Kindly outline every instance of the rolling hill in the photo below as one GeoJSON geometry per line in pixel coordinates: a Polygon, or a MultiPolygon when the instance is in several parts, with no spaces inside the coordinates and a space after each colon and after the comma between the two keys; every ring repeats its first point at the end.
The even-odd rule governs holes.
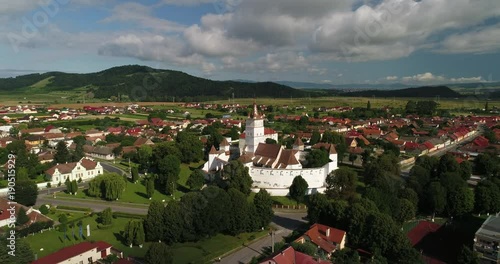
{"type": "Polygon", "coordinates": [[[146,66],[131,65],[111,68],[97,73],[80,74],[57,72],[49,72],[41,74],[33,74],[20,76],[13,78],[0,78],[0,91],[13,92],[46,93],[46,92],[79,90],[80,91],[93,92],[96,98],[108,98],[112,96],[128,96],[131,100],[152,101],[171,101],[175,97],[175,101],[204,101],[212,99],[228,98],[234,96],[240,98],[244,97],[248,98],[255,97],[283,98],[327,95],[329,91],[307,92],[271,82],[254,83],[233,81],[215,81],[192,76],[178,71],[154,69],[146,66]]]}
{"type": "Polygon", "coordinates": [[[423,86],[425,87],[410,88],[394,90],[370,90],[350,92],[342,93],[341,96],[360,97],[416,97],[424,97],[431,98],[439,96],[441,98],[459,98],[463,96],[446,86],[423,86]]]}

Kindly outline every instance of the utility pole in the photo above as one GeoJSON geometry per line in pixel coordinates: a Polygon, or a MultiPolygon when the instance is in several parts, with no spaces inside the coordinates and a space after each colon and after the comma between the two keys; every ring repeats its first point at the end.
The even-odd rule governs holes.
{"type": "Polygon", "coordinates": [[[275,247],[274,248],[275,242],[274,243],[275,239],[274,235],[275,237],[275,233],[272,229],[271,231],[271,234],[270,234],[272,238],[272,246],[271,244],[272,248],[272,252],[270,253],[274,253],[275,247]]]}

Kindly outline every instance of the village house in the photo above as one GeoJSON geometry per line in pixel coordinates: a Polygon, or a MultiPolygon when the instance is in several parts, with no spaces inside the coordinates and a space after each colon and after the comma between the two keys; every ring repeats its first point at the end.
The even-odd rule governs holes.
{"type": "Polygon", "coordinates": [[[104,259],[110,255],[113,254],[119,257],[119,258],[123,258],[123,253],[115,248],[110,244],[106,242],[102,241],[92,242],[86,241],[72,246],[66,247],[54,253],[38,259],[32,262],[32,264],[72,264],[95,263],[102,263],[98,260],[104,259]]]}
{"type": "Polygon", "coordinates": [[[8,210],[11,205],[15,206],[15,213],[16,217],[21,208],[24,208],[29,219],[28,223],[26,225],[28,226],[36,222],[47,222],[53,220],[42,214],[40,211],[30,207],[29,208],[23,205],[19,204],[11,204],[11,201],[4,198],[0,198],[0,227],[3,227],[9,225],[10,214],[8,210]]]}
{"type": "Polygon", "coordinates": [[[261,264],[300,264],[330,264],[330,261],[317,259],[314,257],[300,252],[296,250],[291,246],[279,252],[278,252],[258,263],[261,264]]]}
{"type": "Polygon", "coordinates": [[[58,164],[50,168],[45,173],[51,183],[54,184],[63,183],[67,180],[77,180],[81,179],[84,180],[88,180],[94,178],[94,177],[103,173],[103,169],[102,165],[98,162],[88,158],[83,158],[77,162],[58,164]]]}
{"type": "Polygon", "coordinates": [[[305,232],[302,236],[295,240],[295,242],[300,243],[310,242],[314,244],[326,254],[329,258],[333,252],[337,250],[341,250],[345,247],[346,239],[346,232],[342,230],[319,224],[315,224],[311,226],[309,230],[305,232]]]}
{"type": "Polygon", "coordinates": [[[89,156],[95,158],[107,160],[111,160],[115,159],[115,156],[113,152],[113,149],[105,146],[84,146],[84,152],[89,156]]]}

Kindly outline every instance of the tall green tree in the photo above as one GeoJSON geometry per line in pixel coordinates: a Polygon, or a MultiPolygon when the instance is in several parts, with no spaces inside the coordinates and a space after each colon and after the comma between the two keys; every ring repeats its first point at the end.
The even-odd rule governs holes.
{"type": "Polygon", "coordinates": [[[135,220],[130,220],[125,226],[125,228],[123,232],[123,234],[126,244],[130,246],[133,244],[134,236],[135,220]]]}
{"type": "Polygon", "coordinates": [[[183,215],[180,203],[175,202],[171,202],[167,204],[163,213],[164,232],[163,233],[162,239],[165,243],[170,244],[181,241],[180,240],[184,229],[183,224],[184,222],[183,215]]]}
{"type": "Polygon", "coordinates": [[[401,224],[414,218],[416,214],[416,208],[414,204],[410,201],[407,199],[398,199],[396,212],[394,219],[397,223],[401,224]]]}
{"type": "Polygon", "coordinates": [[[139,165],[140,163],[140,167],[143,171],[147,171],[149,168],[150,164],[150,160],[152,157],[153,153],[152,148],[148,145],[142,145],[137,152],[137,158],[139,165]]]}
{"type": "Polygon", "coordinates": [[[327,186],[326,190],[326,194],[331,198],[342,199],[349,199],[354,197],[356,193],[357,177],[357,173],[350,168],[346,167],[340,167],[340,168],[332,172],[327,176],[326,181],[327,186]]]}
{"type": "Polygon", "coordinates": [[[175,191],[177,182],[179,178],[180,168],[181,163],[178,157],[173,155],[168,155],[162,159],[158,164],[158,171],[159,175],[158,180],[161,187],[162,185],[166,193],[171,194],[175,191]]]}
{"type": "Polygon", "coordinates": [[[177,134],[176,140],[177,146],[181,154],[180,158],[183,163],[197,162],[203,158],[203,145],[196,135],[186,132],[181,132],[177,134]]]}
{"type": "Polygon", "coordinates": [[[70,154],[66,144],[64,141],[60,141],[56,146],[56,152],[54,156],[54,163],[63,164],[69,161],[70,161],[70,154]]]}
{"type": "Polygon", "coordinates": [[[246,198],[245,194],[236,189],[232,188],[227,191],[230,197],[231,213],[228,226],[228,232],[232,235],[236,235],[246,231],[249,231],[248,228],[250,224],[250,219],[249,204],[246,198]]]}
{"type": "Polygon", "coordinates": [[[25,211],[24,207],[21,207],[18,212],[16,218],[16,225],[22,226],[23,225],[29,222],[29,218],[26,213],[26,209],[25,211]]]}
{"type": "Polygon", "coordinates": [[[139,177],[138,173],[138,169],[137,167],[133,167],[132,166],[131,171],[132,182],[135,183],[138,181],[139,177]]]}
{"type": "Polygon", "coordinates": [[[234,161],[230,161],[228,165],[224,166],[224,169],[222,173],[222,179],[225,184],[221,184],[223,188],[227,189],[234,188],[238,190],[246,195],[249,195],[251,191],[251,186],[253,181],[249,174],[248,168],[244,166],[241,162],[237,160],[232,160],[234,161]]]}
{"type": "Polygon", "coordinates": [[[446,189],[438,182],[431,182],[425,191],[427,199],[427,211],[431,213],[439,213],[443,212],[446,206],[447,201],[446,197],[447,197],[446,189]]]}
{"type": "Polygon", "coordinates": [[[260,189],[258,193],[255,196],[253,202],[257,210],[257,214],[259,221],[259,226],[266,227],[271,221],[274,215],[274,213],[272,209],[273,202],[270,194],[264,189],[260,189]]]}
{"type": "Polygon", "coordinates": [[[172,253],[168,247],[168,246],[163,243],[152,243],[149,248],[145,255],[145,262],[148,264],[172,264],[173,262],[173,257],[172,253]]]}
{"type": "Polygon", "coordinates": [[[152,198],[154,194],[155,190],[155,187],[154,178],[150,177],[150,178],[145,179],[146,191],[146,195],[149,197],[147,198],[152,198]]]}
{"type": "Polygon", "coordinates": [[[321,217],[324,212],[324,209],[327,208],[328,204],[328,199],[326,195],[321,193],[315,193],[310,196],[308,200],[308,204],[307,209],[309,222],[312,224],[314,223],[318,223],[321,217]]]}
{"type": "Polygon", "coordinates": [[[164,209],[164,204],[160,201],[152,201],[149,207],[147,215],[144,224],[146,236],[146,241],[157,241],[161,240],[163,235],[164,229],[163,215],[164,209]]]}
{"type": "Polygon", "coordinates": [[[472,211],[474,207],[474,195],[472,191],[465,185],[459,187],[454,189],[448,190],[447,197],[447,203],[446,210],[449,215],[454,216],[461,216],[472,211]]]}
{"type": "Polygon", "coordinates": [[[35,205],[38,195],[38,188],[35,182],[31,180],[19,180],[17,181],[16,182],[16,192],[15,199],[14,199],[16,202],[26,206],[31,206],[35,205]]]}
{"type": "Polygon", "coordinates": [[[205,178],[203,173],[201,170],[197,169],[192,171],[186,183],[190,188],[192,190],[198,190],[202,188],[205,182],[205,178]]]}
{"type": "Polygon", "coordinates": [[[5,235],[0,238],[0,263],[5,264],[14,264],[27,263],[31,263],[35,260],[33,252],[30,246],[25,239],[17,239],[16,241],[15,256],[8,253],[10,250],[8,246],[9,241],[5,235]]]}
{"type": "Polygon", "coordinates": [[[290,197],[299,203],[303,202],[306,194],[307,188],[309,187],[308,184],[303,177],[299,175],[294,178],[292,184],[289,188],[289,193],[290,197]]]}
{"type": "Polygon", "coordinates": [[[314,168],[321,167],[328,163],[329,161],[329,156],[327,151],[323,149],[313,149],[306,157],[306,163],[305,167],[310,168],[314,168]]]}
{"type": "Polygon", "coordinates": [[[312,133],[311,138],[309,143],[312,145],[313,145],[319,142],[321,138],[321,136],[319,132],[320,131],[314,130],[312,133]]]}
{"type": "Polygon", "coordinates": [[[367,110],[371,110],[371,103],[369,100],[367,103],[367,110]]]}
{"type": "Polygon", "coordinates": [[[134,244],[135,244],[141,247],[141,248],[145,241],[145,237],[144,228],[142,222],[137,222],[136,227],[134,231],[134,244]]]}
{"type": "Polygon", "coordinates": [[[107,208],[101,212],[101,217],[100,215],[101,223],[104,225],[111,225],[113,221],[113,218],[112,209],[108,207],[109,208],[107,208]]]}

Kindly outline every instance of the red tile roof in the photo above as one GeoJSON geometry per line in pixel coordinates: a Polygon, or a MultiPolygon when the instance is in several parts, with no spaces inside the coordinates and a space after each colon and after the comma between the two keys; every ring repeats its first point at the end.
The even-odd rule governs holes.
{"type": "Polygon", "coordinates": [[[414,246],[420,242],[424,237],[431,233],[433,233],[437,231],[441,226],[438,224],[432,222],[424,221],[420,221],[418,225],[408,232],[407,237],[408,237],[410,241],[412,246],[414,246]]]}
{"type": "MultiPolygon", "coordinates": [[[[47,174],[52,176],[57,168],[61,174],[66,174],[71,172],[76,166],[78,162],[73,162],[71,163],[59,164],[55,166],[52,167],[46,171],[46,175],[47,174]]],[[[88,170],[94,169],[97,165],[97,162],[94,161],[86,158],[83,158],[83,159],[79,161],[83,167],[84,167],[88,170]]]]}
{"type": "Polygon", "coordinates": [[[331,262],[324,260],[317,260],[313,257],[300,252],[296,251],[291,246],[287,248],[271,257],[259,263],[264,264],[272,263],[279,264],[328,264],[331,262]]]}
{"type": "Polygon", "coordinates": [[[345,239],[346,233],[345,231],[324,225],[319,224],[315,224],[306,232],[302,235],[309,237],[310,241],[315,244],[321,248],[325,251],[331,253],[336,249],[337,245],[341,243],[345,239]],[[327,237],[328,230],[329,233],[327,237]]]}
{"type": "Polygon", "coordinates": [[[75,245],[64,248],[54,253],[34,261],[32,264],[52,264],[62,262],[73,257],[90,251],[95,249],[99,252],[112,247],[112,245],[106,242],[102,241],[92,243],[87,241],[75,245]]]}

